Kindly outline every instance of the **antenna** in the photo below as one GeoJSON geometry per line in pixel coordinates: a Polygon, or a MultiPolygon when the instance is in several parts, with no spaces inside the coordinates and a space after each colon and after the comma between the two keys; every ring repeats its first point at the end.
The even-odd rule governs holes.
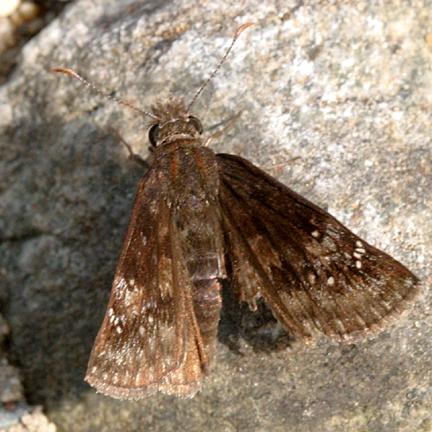
{"type": "MultiPolygon", "coordinates": [[[[51,69],[52,72],[61,73],[68,75],[76,79],[95,92],[106,98],[114,101],[117,103],[135,111],[145,116],[151,117],[153,120],[160,121],[159,117],[152,113],[139,109],[126,100],[114,96],[109,92],[100,88],[83,77],[73,69],[64,67],[56,67],[51,69]]],[[[244,30],[253,25],[252,23],[248,22],[238,27],[228,48],[223,56],[207,80],[203,83],[195,94],[188,106],[187,111],[189,112],[191,107],[207,85],[214,77],[230,53],[237,39],[244,30]]]]}
{"type": "Polygon", "coordinates": [[[188,106],[186,111],[190,112],[190,109],[204,89],[208,84],[214,77],[222,65],[225,61],[232,49],[236,41],[242,32],[254,24],[249,22],[238,27],[231,42],[231,43],[223,56],[207,80],[203,83],[195,94],[188,106]]]}
{"type": "Polygon", "coordinates": [[[125,106],[143,115],[148,116],[155,120],[159,121],[160,119],[155,115],[150,112],[145,111],[138,108],[133,105],[129,102],[123,99],[114,96],[108,92],[99,88],[95,85],[84,78],[75,71],[73,69],[61,67],[57,67],[50,70],[53,72],[62,73],[71,76],[79,81],[87,87],[106,98],[114,101],[121,105],[125,106]]]}

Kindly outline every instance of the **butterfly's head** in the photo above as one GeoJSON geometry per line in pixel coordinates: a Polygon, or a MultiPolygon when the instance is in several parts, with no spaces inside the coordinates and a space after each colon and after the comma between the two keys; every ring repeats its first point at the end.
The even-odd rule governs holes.
{"type": "Polygon", "coordinates": [[[180,139],[195,141],[202,134],[203,128],[199,119],[190,114],[183,103],[179,101],[173,101],[163,104],[157,104],[152,107],[152,114],[155,116],[151,123],[148,134],[150,143],[154,147],[158,147],[180,139]]]}
{"type": "Polygon", "coordinates": [[[181,102],[173,101],[163,104],[158,104],[152,107],[152,112],[147,112],[137,107],[127,100],[114,96],[109,92],[105,91],[83,77],[73,69],[65,67],[54,67],[52,71],[68,75],[78,80],[86,86],[101,95],[131,109],[147,117],[151,118],[151,122],[149,130],[149,139],[153,148],[161,146],[177,140],[188,140],[193,141],[197,140],[202,133],[203,129],[200,120],[190,114],[190,110],[199,96],[213,78],[224,62],[232,49],[236,41],[242,32],[253,24],[251,23],[245,23],[237,28],[230,45],[221,59],[209,77],[200,87],[193,97],[190,103],[186,106],[181,102]]]}

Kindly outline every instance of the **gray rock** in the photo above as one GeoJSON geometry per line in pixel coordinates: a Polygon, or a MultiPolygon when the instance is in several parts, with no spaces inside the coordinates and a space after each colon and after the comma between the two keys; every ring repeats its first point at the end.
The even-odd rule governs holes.
{"type": "Polygon", "coordinates": [[[353,2],[246,1],[236,5],[224,0],[214,2],[124,1],[77,1],[23,48],[18,68],[0,90],[0,165],[0,295],[11,330],[11,356],[22,368],[25,389],[31,403],[43,404],[50,418],[65,431],[311,431],[342,431],[395,432],[430,431],[432,427],[432,370],[430,301],[432,225],[431,50],[424,32],[432,19],[432,9],[429,1],[353,2]],[[107,303],[113,274],[141,169],[127,159],[127,152],[107,127],[114,127],[140,154],[147,157],[146,123],[141,117],[88,91],[75,81],[47,72],[54,66],[71,66],[93,81],[144,108],[172,94],[189,99],[218,62],[237,25],[252,20],[256,25],[241,36],[232,55],[196,103],[194,111],[207,127],[243,111],[235,126],[211,146],[215,151],[240,154],[265,168],[292,188],[328,210],[358,234],[400,260],[425,281],[425,295],[405,321],[362,343],[338,346],[322,338],[313,348],[292,340],[284,350],[259,350],[246,340],[241,349],[235,350],[229,341],[236,338],[236,326],[224,312],[216,362],[200,394],[188,401],[159,395],[136,403],[124,403],[95,394],[83,381],[88,356],[107,303]]]}
{"type": "Polygon", "coordinates": [[[2,431],[7,432],[56,432],[57,429],[55,425],[49,421],[43,413],[40,406],[31,408],[24,404],[20,404],[15,407],[14,411],[9,410],[2,407],[0,410],[0,427],[2,431]]]}
{"type": "Polygon", "coordinates": [[[2,358],[0,361],[0,401],[4,404],[12,403],[13,404],[19,401],[23,400],[22,387],[17,369],[14,367],[8,364],[6,359],[2,358]]]}

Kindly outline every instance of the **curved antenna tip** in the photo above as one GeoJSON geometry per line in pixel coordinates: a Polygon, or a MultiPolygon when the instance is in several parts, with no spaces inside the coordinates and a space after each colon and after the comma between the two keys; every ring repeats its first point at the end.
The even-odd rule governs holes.
{"type": "Polygon", "coordinates": [[[50,72],[61,73],[75,77],[78,77],[78,75],[76,72],[69,68],[61,67],[55,67],[50,69],[50,72]]]}
{"type": "Polygon", "coordinates": [[[132,109],[137,112],[141,114],[149,117],[155,120],[159,121],[159,118],[151,112],[148,112],[136,107],[131,103],[124,99],[119,98],[104,90],[100,88],[84,78],[78,73],[71,68],[63,67],[55,67],[50,69],[51,72],[56,72],[65,74],[71,76],[79,81],[86,86],[102,96],[128,108],[132,109]]]}
{"type": "Polygon", "coordinates": [[[254,25],[252,22],[246,22],[238,27],[232,39],[231,43],[227,49],[219,62],[207,80],[203,83],[195,94],[191,101],[187,107],[187,111],[189,111],[203,90],[213,78],[227,58],[233,47],[238,38],[244,30],[254,25]]]}
{"type": "Polygon", "coordinates": [[[254,23],[250,22],[246,22],[237,28],[235,35],[236,39],[243,31],[252,26],[254,26],[254,23]]]}

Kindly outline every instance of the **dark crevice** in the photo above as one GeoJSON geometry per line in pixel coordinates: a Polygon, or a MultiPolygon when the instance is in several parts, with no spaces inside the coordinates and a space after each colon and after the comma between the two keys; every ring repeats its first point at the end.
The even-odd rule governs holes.
{"type": "Polygon", "coordinates": [[[53,233],[43,231],[35,228],[32,228],[27,231],[13,235],[9,236],[1,236],[0,238],[0,242],[4,243],[5,242],[18,242],[30,240],[44,235],[55,236],[53,233]]]}

